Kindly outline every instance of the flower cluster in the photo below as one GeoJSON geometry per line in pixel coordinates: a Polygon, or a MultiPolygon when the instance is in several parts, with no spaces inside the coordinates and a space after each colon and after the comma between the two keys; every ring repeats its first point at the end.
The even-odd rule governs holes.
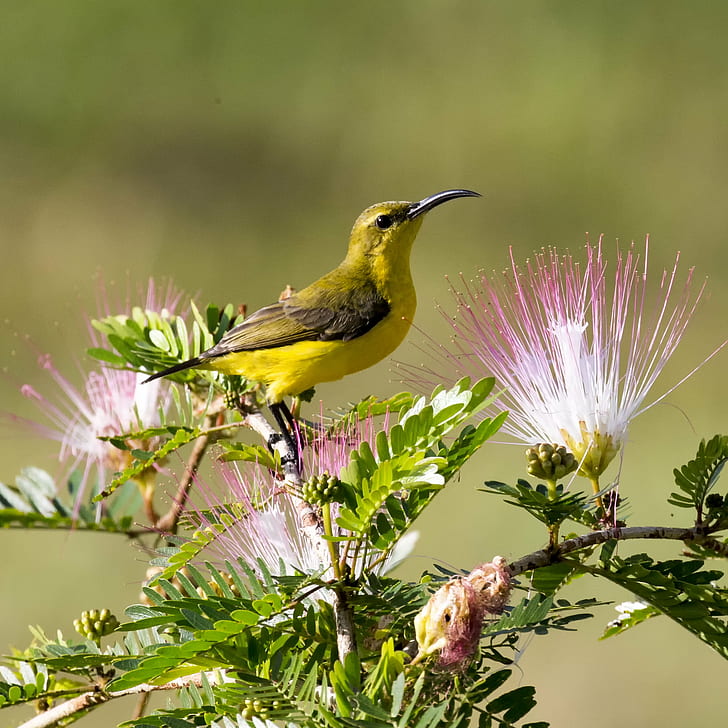
{"type": "Polygon", "coordinates": [[[629,422],[664,398],[673,388],[645,404],[653,385],[680,343],[706,285],[693,292],[693,269],[689,269],[684,283],[678,283],[679,254],[671,270],[663,273],[656,298],[652,300],[647,287],[648,243],[641,257],[633,245],[625,252],[617,249],[611,276],[600,237],[598,244],[586,244],[586,262],[582,265],[570,253],[562,254],[552,247],[537,254],[522,267],[511,257],[511,267],[500,276],[482,274],[475,282],[462,281],[462,290],[452,290],[458,311],[448,320],[454,333],[450,346],[431,342],[437,364],[427,369],[408,368],[410,380],[429,383],[464,375],[476,377],[492,374],[503,389],[494,406],[510,410],[503,429],[517,440],[535,446],[544,443],[564,446],[576,456],[580,474],[596,481],[623,446],[629,422]]]}
{"type": "MultiPolygon", "coordinates": [[[[304,475],[303,493],[292,494],[282,489],[274,473],[258,463],[220,462],[216,469],[223,488],[215,489],[206,483],[198,482],[205,501],[205,508],[196,507],[192,518],[204,528],[213,526],[219,520],[226,521],[226,528],[216,536],[209,549],[214,559],[220,563],[241,559],[251,568],[259,572],[261,564],[273,575],[321,572],[326,579],[330,577],[330,554],[302,526],[303,517],[312,508],[302,498],[319,483],[334,483],[339,488],[338,474],[349,463],[350,453],[364,442],[373,445],[376,429],[374,417],[365,417],[329,433],[320,427],[309,439],[304,452],[302,471],[304,475]]],[[[368,564],[369,556],[349,557],[347,564],[353,573],[368,564]]],[[[339,503],[324,499],[320,504],[331,509],[331,520],[335,523],[339,503]]],[[[334,535],[342,535],[335,525],[334,535]]]]}
{"type": "Polygon", "coordinates": [[[283,490],[271,471],[257,463],[220,462],[215,468],[221,488],[216,488],[198,478],[198,492],[202,494],[204,505],[198,503],[192,507],[192,518],[203,528],[208,528],[223,520],[227,525],[209,546],[209,555],[220,564],[241,559],[253,570],[260,571],[261,563],[269,573],[278,576],[295,573],[311,573],[322,570],[324,566],[313,541],[306,536],[299,522],[299,499],[283,490]]]}
{"type": "Polygon", "coordinates": [[[452,578],[436,591],[415,618],[415,630],[419,651],[415,660],[419,661],[438,652],[438,664],[453,669],[466,665],[476,649],[480,639],[485,615],[502,613],[508,601],[511,590],[511,578],[506,559],[497,555],[492,561],[478,566],[466,576],[452,578]]]}
{"type": "MultiPolygon", "coordinates": [[[[104,438],[117,437],[122,434],[158,426],[171,401],[169,385],[161,380],[142,385],[145,375],[133,371],[100,366],[84,374],[84,384],[77,386],[57,368],[49,354],[42,354],[38,356],[38,366],[47,376],[49,385],[41,390],[28,384],[21,385],[21,393],[38,407],[42,420],[36,421],[13,415],[5,417],[15,424],[23,426],[41,436],[60,443],[59,459],[64,465],[66,478],[76,471],[80,472],[80,482],[76,496],[76,508],[79,507],[89,483],[102,488],[109,474],[122,470],[130,464],[130,451],[120,449],[104,438]]],[[[170,286],[163,289],[163,297],[159,298],[158,288],[151,279],[144,297],[147,310],[162,311],[171,316],[182,295],[170,286]]],[[[132,449],[153,450],[156,442],[153,438],[130,441],[128,445],[132,449]]],[[[89,325],[90,347],[98,347],[101,343],[95,330],[89,325]]],[[[107,316],[109,309],[108,299],[103,295],[98,309],[107,316]]],[[[151,477],[149,473],[142,473],[142,480],[151,477]]]]}

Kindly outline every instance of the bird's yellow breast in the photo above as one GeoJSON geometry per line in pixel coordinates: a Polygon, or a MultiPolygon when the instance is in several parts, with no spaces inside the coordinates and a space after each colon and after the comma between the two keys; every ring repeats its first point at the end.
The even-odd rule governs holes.
{"type": "Polygon", "coordinates": [[[286,396],[295,396],[319,383],[337,380],[349,374],[368,368],[393,352],[406,336],[415,313],[416,301],[414,287],[404,282],[390,311],[381,321],[363,335],[348,341],[305,341],[278,347],[231,353],[205,362],[204,367],[228,374],[238,374],[265,384],[269,403],[281,402],[286,396]]]}

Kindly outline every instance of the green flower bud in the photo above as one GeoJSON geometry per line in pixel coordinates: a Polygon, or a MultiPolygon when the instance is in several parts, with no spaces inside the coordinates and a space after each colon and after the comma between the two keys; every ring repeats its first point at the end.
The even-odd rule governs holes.
{"type": "Polygon", "coordinates": [[[540,479],[551,481],[558,481],[577,469],[578,463],[574,455],[563,446],[555,444],[542,443],[537,446],[531,447],[526,450],[527,466],[527,472],[531,475],[540,479]]]}
{"type": "Polygon", "coordinates": [[[302,485],[302,495],[305,501],[313,504],[320,505],[338,500],[341,496],[341,480],[325,471],[318,475],[313,475],[302,485]]]}
{"type": "Polygon", "coordinates": [[[76,631],[84,637],[95,642],[99,642],[102,637],[111,633],[119,626],[119,620],[107,609],[100,610],[95,609],[82,612],[80,618],[74,620],[73,624],[76,631]]]}

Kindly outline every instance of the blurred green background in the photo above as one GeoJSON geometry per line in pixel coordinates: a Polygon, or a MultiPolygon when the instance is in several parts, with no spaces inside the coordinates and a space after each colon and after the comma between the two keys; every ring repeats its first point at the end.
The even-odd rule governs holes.
{"type": "MultiPolygon", "coordinates": [[[[432,303],[449,301],[444,275],[506,266],[509,244],[520,258],[550,242],[579,249],[587,232],[625,241],[650,236],[653,273],[671,263],[678,249],[699,280],[709,274],[709,293],[659,392],[688,372],[726,336],[728,257],[728,57],[725,52],[728,6],[719,3],[649,2],[370,2],[365,3],[137,2],[3,2],[0,38],[0,284],[3,294],[1,407],[33,417],[34,409],[17,394],[17,382],[39,382],[33,355],[15,334],[25,330],[77,383],[76,362],[84,366],[84,311],[94,312],[96,271],[124,293],[152,276],[167,276],[202,301],[268,304],[287,283],[300,287],[340,261],[353,218],[367,205],[384,199],[416,199],[448,187],[472,187],[486,197],[445,206],[429,217],[417,242],[412,266],[421,300],[416,324],[427,331],[440,326],[432,303]]],[[[530,643],[522,656],[523,683],[538,686],[539,706],[532,716],[559,726],[665,726],[717,721],[725,708],[725,665],[717,655],[664,619],[651,621],[632,634],[602,643],[595,640],[615,612],[606,607],[580,631],[530,643]]],[[[118,610],[135,599],[148,557],[114,536],[0,533],[3,557],[0,650],[28,643],[27,623],[68,632],[81,609],[106,606],[118,610]]],[[[693,455],[698,439],[726,429],[723,355],[634,424],[621,478],[634,524],[683,524],[687,517],[666,505],[674,467],[693,455]]],[[[466,567],[499,554],[514,558],[543,545],[544,535],[519,512],[474,491],[484,479],[512,480],[521,475],[522,449],[491,444],[423,520],[417,558],[406,569],[413,576],[435,560],[466,567]]],[[[388,364],[319,389],[327,407],[400,388],[388,364]]],[[[20,467],[37,463],[59,474],[52,445],[5,432],[0,478],[11,482],[20,467]]],[[[582,578],[569,596],[597,595],[620,602],[631,596],[582,578]]],[[[123,706],[100,712],[86,723],[106,727],[130,709],[123,706]]],[[[417,362],[414,331],[396,358],[417,362]]],[[[679,553],[679,543],[654,547],[664,557],[679,553]]]]}

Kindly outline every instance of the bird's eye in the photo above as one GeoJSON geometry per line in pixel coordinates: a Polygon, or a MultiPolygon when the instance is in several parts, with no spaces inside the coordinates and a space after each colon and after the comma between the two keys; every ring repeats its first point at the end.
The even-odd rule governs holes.
{"type": "Polygon", "coordinates": [[[391,216],[385,214],[381,214],[375,219],[375,223],[378,228],[382,230],[389,228],[393,224],[393,220],[391,216]]]}

